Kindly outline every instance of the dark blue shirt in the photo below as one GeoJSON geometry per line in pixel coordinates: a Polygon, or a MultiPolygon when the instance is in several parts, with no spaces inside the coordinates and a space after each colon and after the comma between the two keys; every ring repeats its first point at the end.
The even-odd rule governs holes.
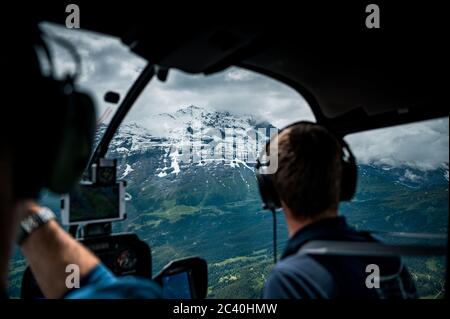
{"type": "Polygon", "coordinates": [[[417,295],[414,283],[409,273],[400,258],[394,257],[365,257],[318,255],[309,255],[301,252],[301,247],[309,241],[314,240],[376,241],[376,239],[366,232],[358,232],[347,225],[345,217],[336,217],[322,220],[306,226],[297,232],[288,242],[284,253],[279,263],[277,263],[269,275],[263,290],[263,298],[276,299],[299,299],[364,298],[403,298],[415,298],[417,295]],[[368,288],[365,283],[368,275],[365,268],[370,264],[375,264],[379,266],[380,272],[380,288],[368,288]]]}

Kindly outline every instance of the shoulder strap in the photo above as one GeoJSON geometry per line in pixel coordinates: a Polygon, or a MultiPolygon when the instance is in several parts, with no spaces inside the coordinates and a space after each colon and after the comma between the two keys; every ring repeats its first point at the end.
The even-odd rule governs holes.
{"type": "Polygon", "coordinates": [[[326,240],[312,240],[303,245],[299,250],[303,253],[313,255],[329,255],[352,256],[367,256],[392,257],[404,255],[411,256],[425,256],[446,255],[446,245],[419,245],[415,244],[409,245],[403,245],[387,244],[375,241],[365,242],[326,240]]]}

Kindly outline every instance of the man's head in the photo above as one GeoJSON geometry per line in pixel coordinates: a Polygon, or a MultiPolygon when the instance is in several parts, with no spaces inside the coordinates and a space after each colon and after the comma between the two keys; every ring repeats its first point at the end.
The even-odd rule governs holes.
{"type": "Polygon", "coordinates": [[[325,128],[316,124],[304,122],[284,129],[278,137],[278,168],[276,173],[271,176],[275,188],[279,196],[282,206],[287,209],[294,219],[303,220],[313,220],[322,218],[323,214],[337,211],[340,196],[343,165],[342,164],[342,148],[338,139],[325,128]]]}

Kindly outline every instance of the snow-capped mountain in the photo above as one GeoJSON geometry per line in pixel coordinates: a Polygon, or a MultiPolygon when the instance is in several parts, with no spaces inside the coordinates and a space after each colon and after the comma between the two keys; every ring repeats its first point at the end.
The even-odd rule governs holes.
{"type": "MultiPolygon", "coordinates": [[[[128,123],[121,125],[111,143],[108,156],[119,159],[119,172],[118,176],[124,178],[139,174],[139,167],[143,165],[147,167],[146,174],[162,178],[176,176],[183,170],[192,170],[192,167],[202,167],[215,169],[219,166],[223,168],[227,167],[252,170],[255,162],[255,157],[269,136],[277,131],[271,123],[259,122],[250,116],[236,116],[228,112],[213,112],[200,107],[190,105],[172,113],[161,113],[152,118],[155,127],[146,128],[136,123],[128,123]]],[[[435,170],[425,171],[412,167],[399,167],[372,165],[360,165],[360,177],[376,174],[380,178],[395,184],[413,188],[423,186],[448,182],[449,178],[449,170],[448,163],[444,163],[435,170]]],[[[99,138],[103,133],[106,126],[101,126],[97,133],[99,138]]]]}
{"type": "MultiPolygon", "coordinates": [[[[276,133],[276,128],[270,124],[256,121],[250,116],[235,116],[227,112],[210,112],[201,107],[189,106],[180,109],[173,113],[162,113],[156,116],[151,120],[158,125],[157,133],[153,133],[151,128],[147,129],[135,123],[122,124],[111,143],[108,156],[119,158],[119,170],[123,177],[134,171],[133,160],[136,156],[150,152],[160,160],[156,165],[154,174],[159,177],[164,177],[170,174],[178,174],[182,169],[192,165],[200,166],[223,165],[238,168],[243,167],[251,169],[262,146],[270,135],[276,133]]],[[[103,133],[104,127],[100,127],[98,131],[98,137],[103,133]]]]}

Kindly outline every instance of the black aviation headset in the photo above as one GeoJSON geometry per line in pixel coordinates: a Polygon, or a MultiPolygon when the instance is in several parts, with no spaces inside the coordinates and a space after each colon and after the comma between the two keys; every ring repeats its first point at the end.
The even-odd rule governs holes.
{"type": "MultiPolygon", "coordinates": [[[[350,148],[343,138],[335,136],[342,147],[341,155],[342,154],[341,160],[342,164],[342,173],[340,189],[340,201],[350,201],[355,194],[357,181],[357,167],[355,158],[350,148]]],[[[281,207],[281,201],[272,180],[271,174],[267,174],[264,170],[270,163],[263,158],[267,152],[263,151],[260,154],[257,160],[255,168],[256,168],[255,172],[261,197],[264,204],[264,209],[275,210],[281,207]]],[[[301,121],[292,124],[282,129],[278,132],[278,136],[285,130],[292,127],[305,124],[311,125],[319,125],[314,123],[305,121],[301,121]]],[[[264,150],[270,149],[270,139],[265,146],[264,150]]]]}
{"type": "MultiPolygon", "coordinates": [[[[274,261],[276,262],[277,258],[276,251],[276,218],[275,211],[281,207],[281,203],[279,195],[273,183],[271,174],[267,173],[267,168],[270,164],[270,156],[277,156],[277,154],[272,154],[270,146],[271,138],[266,144],[262,152],[260,153],[255,166],[255,173],[261,198],[264,204],[263,208],[272,211],[273,215],[274,248],[274,261]],[[270,151],[267,157],[266,151],[270,151]]],[[[340,144],[342,149],[341,153],[342,173],[341,177],[340,194],[339,201],[350,201],[353,197],[356,191],[357,179],[357,169],[356,160],[350,148],[343,138],[339,137],[335,134],[333,134],[340,144]]],[[[301,121],[292,124],[282,129],[278,133],[278,135],[287,129],[295,126],[307,124],[308,125],[318,125],[318,124],[306,121],[301,121]]]]}
{"type": "MultiPolygon", "coordinates": [[[[17,133],[10,143],[13,153],[13,188],[15,196],[19,199],[38,197],[41,189],[45,187],[56,193],[66,193],[81,176],[90,158],[96,125],[96,114],[93,100],[88,94],[77,91],[74,84],[77,75],[68,75],[62,80],[55,78],[55,69],[50,51],[43,39],[43,35],[37,27],[32,38],[34,53],[29,55],[39,67],[39,73],[31,85],[23,85],[16,90],[15,102],[23,109],[20,113],[16,111],[12,120],[14,129],[17,133]],[[50,71],[48,75],[44,74],[42,66],[42,56],[46,60],[50,71]]],[[[66,48],[76,61],[78,73],[80,71],[80,60],[75,49],[70,44],[59,38],[52,39],[66,48]]],[[[25,83],[29,79],[22,79],[25,83]]]]}

